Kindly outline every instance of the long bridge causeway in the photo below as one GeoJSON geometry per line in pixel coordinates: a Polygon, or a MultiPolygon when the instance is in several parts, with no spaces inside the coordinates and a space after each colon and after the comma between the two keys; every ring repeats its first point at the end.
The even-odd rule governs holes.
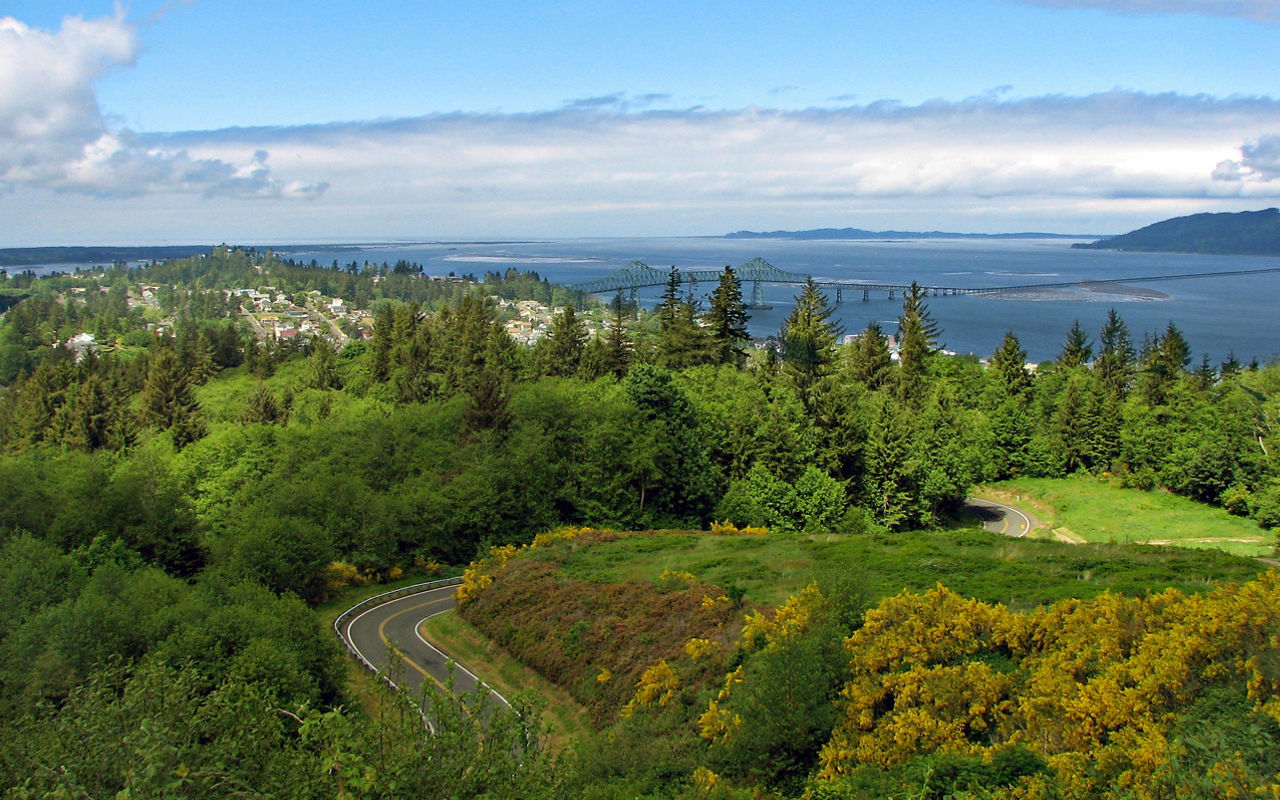
{"type": "MultiPolygon", "coordinates": [[[[1011,294],[1056,289],[1087,288],[1099,286],[1274,273],[1280,272],[1280,267],[1268,268],[1107,279],[1039,283],[986,287],[929,285],[919,287],[932,296],[987,295],[1011,294]]],[[[634,261],[609,276],[571,286],[575,290],[590,294],[601,294],[624,291],[634,295],[637,289],[667,285],[671,272],[653,268],[639,261],[634,261]]],[[[801,284],[810,279],[811,275],[781,270],[760,257],[734,268],[734,273],[743,284],[752,283],[751,297],[753,305],[762,305],[764,301],[762,284],[801,284]]],[[[835,303],[842,304],[846,291],[856,296],[861,291],[861,301],[870,301],[872,294],[886,293],[890,300],[910,288],[910,283],[888,283],[853,280],[813,279],[819,286],[835,289],[835,303]]],[[[678,272],[681,282],[688,284],[718,281],[722,273],[720,269],[699,269],[678,272]]]]}

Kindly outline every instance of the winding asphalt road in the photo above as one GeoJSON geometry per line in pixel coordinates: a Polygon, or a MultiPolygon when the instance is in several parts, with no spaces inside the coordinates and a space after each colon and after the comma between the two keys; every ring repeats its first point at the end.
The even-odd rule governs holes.
{"type": "MultiPolygon", "coordinates": [[[[429,588],[358,611],[343,614],[335,626],[340,637],[361,660],[413,695],[420,692],[424,682],[431,681],[443,688],[451,685],[455,694],[471,693],[480,682],[476,676],[423,636],[420,628],[428,619],[455,608],[456,584],[429,588]]],[[[990,532],[1020,538],[1040,523],[1024,511],[1001,502],[969,497],[964,506],[983,521],[984,529],[990,532]]],[[[509,706],[505,698],[490,689],[495,700],[509,706]]]]}
{"type": "Polygon", "coordinates": [[[970,497],[965,499],[965,508],[982,520],[984,529],[990,532],[1017,538],[1023,537],[1039,523],[1026,512],[1012,506],[995,501],[970,497]]]}
{"type": "MultiPolygon", "coordinates": [[[[359,657],[414,696],[420,692],[424,682],[430,680],[442,687],[450,686],[450,656],[426,640],[420,632],[421,625],[432,617],[455,608],[456,585],[449,585],[429,589],[376,605],[341,620],[337,627],[339,634],[359,657]]],[[[456,695],[473,692],[480,680],[472,673],[454,660],[452,690],[456,695]]],[[[509,705],[499,693],[490,690],[496,701],[509,705]]]]}

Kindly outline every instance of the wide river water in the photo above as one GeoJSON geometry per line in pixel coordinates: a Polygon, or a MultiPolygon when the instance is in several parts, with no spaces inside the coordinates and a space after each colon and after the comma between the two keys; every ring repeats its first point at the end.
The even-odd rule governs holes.
{"type": "MultiPolygon", "coordinates": [[[[288,252],[296,260],[346,264],[352,261],[394,264],[401,259],[422,264],[427,274],[476,274],[513,268],[535,271],[554,282],[570,284],[604,277],[636,259],[658,269],[715,269],[760,257],[782,270],[828,279],[966,287],[1004,286],[1280,268],[1280,258],[1115,252],[1070,249],[1070,239],[967,239],[843,241],[741,240],[714,238],[561,239],[524,243],[371,246],[356,252],[288,252]]],[[[1267,274],[1128,283],[1102,291],[1056,290],[1001,296],[940,296],[929,299],[929,309],[942,328],[942,345],[956,352],[990,356],[1007,330],[1015,331],[1031,362],[1055,357],[1076,318],[1096,338],[1109,308],[1116,307],[1139,345],[1145,332],[1161,332],[1171,320],[1184,332],[1198,361],[1207,352],[1215,364],[1232,352],[1244,363],[1255,357],[1264,362],[1280,358],[1280,272],[1267,274]]],[[[876,319],[887,333],[893,331],[902,301],[877,291],[864,303],[861,292],[847,290],[834,315],[850,334],[876,319]]],[[[765,284],[764,291],[772,310],[753,310],[749,328],[756,337],[776,334],[799,290],[795,285],[765,284]]],[[[640,290],[641,301],[653,303],[661,289],[640,290]]],[[[715,285],[698,284],[699,294],[708,294],[715,285]]]]}
{"type": "MultiPolygon", "coordinates": [[[[395,264],[399,259],[422,264],[427,274],[476,274],[513,268],[534,271],[556,283],[571,284],[604,277],[637,259],[656,269],[717,269],[760,257],[784,271],[808,274],[820,279],[965,287],[990,287],[1280,268],[1280,257],[1131,253],[1070,249],[1071,239],[971,239],[808,241],[772,239],[742,240],[715,238],[614,238],[551,240],[521,243],[365,245],[356,250],[288,250],[281,254],[302,262],[395,264]]],[[[1009,295],[931,297],[928,307],[942,329],[941,344],[949,350],[989,357],[1007,331],[1014,330],[1032,362],[1055,358],[1073,321],[1078,319],[1095,340],[1110,307],[1117,308],[1138,346],[1146,333],[1160,333],[1172,320],[1190,341],[1196,364],[1206,352],[1216,365],[1232,351],[1243,362],[1280,360],[1280,272],[1151,282],[1136,280],[1094,291],[1056,289],[1009,295]]],[[[870,302],[862,302],[862,291],[846,290],[834,316],[849,334],[876,320],[887,333],[894,330],[902,299],[889,300],[885,292],[872,292],[870,302]]],[[[761,337],[777,333],[800,287],[765,283],[764,292],[771,309],[751,311],[751,334],[761,337]]],[[[662,290],[658,287],[639,291],[640,301],[653,305],[662,290]]],[[[705,282],[697,286],[699,295],[708,295],[715,285],[705,282]]],[[[835,290],[826,290],[834,304],[835,290]]]]}

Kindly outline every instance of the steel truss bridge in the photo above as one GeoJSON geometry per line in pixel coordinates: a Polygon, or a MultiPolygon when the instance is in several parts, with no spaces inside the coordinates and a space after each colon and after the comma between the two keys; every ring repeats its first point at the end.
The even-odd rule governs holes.
{"type": "MultiPolygon", "coordinates": [[[[1255,269],[1062,282],[1052,282],[990,287],[920,286],[924,293],[932,296],[995,295],[1057,289],[1086,288],[1111,285],[1273,273],[1280,272],[1278,267],[1255,269]]],[[[634,261],[607,277],[572,285],[572,289],[585,293],[598,295],[614,292],[629,292],[633,300],[637,289],[667,285],[671,272],[653,268],[639,261],[634,261]]],[[[759,307],[765,305],[762,283],[802,284],[811,279],[810,275],[781,270],[763,259],[757,257],[732,269],[741,283],[752,283],[751,305],[759,307]]],[[[855,296],[861,291],[861,301],[868,302],[873,294],[886,293],[889,301],[910,288],[911,283],[883,283],[849,280],[813,279],[818,286],[835,289],[835,303],[842,304],[846,290],[855,296]]],[[[723,269],[697,269],[678,272],[680,282],[694,286],[700,282],[714,282],[719,280],[723,269]]]]}

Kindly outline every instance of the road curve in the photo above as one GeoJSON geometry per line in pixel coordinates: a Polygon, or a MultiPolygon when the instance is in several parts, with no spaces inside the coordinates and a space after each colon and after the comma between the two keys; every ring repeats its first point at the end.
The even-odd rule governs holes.
{"type": "MultiPolygon", "coordinates": [[[[456,584],[430,585],[419,591],[362,609],[355,607],[337,618],[335,629],[349,649],[367,666],[386,676],[394,684],[414,695],[421,691],[424,682],[430,680],[442,687],[449,687],[451,656],[424,638],[420,630],[422,624],[432,617],[453,609],[455,605],[456,584]]],[[[480,682],[475,675],[454,660],[452,690],[456,695],[472,692],[480,682]]],[[[495,701],[510,706],[506,699],[491,689],[495,701]]]]}
{"type": "Polygon", "coordinates": [[[1022,510],[1000,502],[971,497],[966,497],[965,502],[965,509],[982,519],[984,530],[1016,538],[1024,537],[1037,523],[1035,519],[1022,510]]]}

